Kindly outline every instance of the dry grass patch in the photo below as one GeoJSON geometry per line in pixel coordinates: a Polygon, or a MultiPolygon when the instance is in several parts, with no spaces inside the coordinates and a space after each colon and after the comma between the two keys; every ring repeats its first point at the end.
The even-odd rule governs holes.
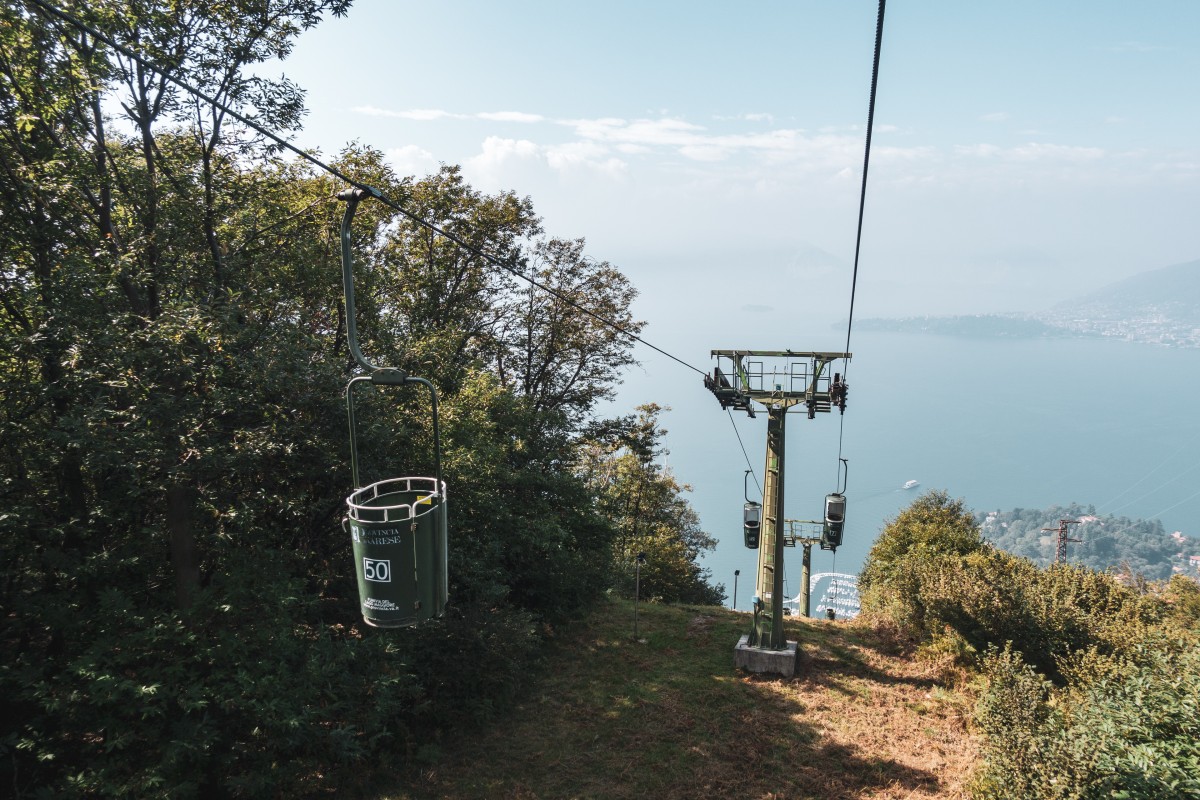
{"type": "Polygon", "coordinates": [[[938,682],[936,669],[912,659],[885,635],[850,623],[807,620],[788,627],[801,646],[800,669],[794,680],[748,675],[733,669],[733,646],[748,624],[745,615],[714,608],[640,606],[638,640],[632,640],[632,607],[612,600],[562,639],[537,690],[504,720],[485,731],[442,743],[441,757],[422,773],[405,776],[405,787],[389,798],[687,798],[710,797],[793,798],[966,798],[965,784],[977,758],[977,744],[965,725],[969,699],[938,682]]]}

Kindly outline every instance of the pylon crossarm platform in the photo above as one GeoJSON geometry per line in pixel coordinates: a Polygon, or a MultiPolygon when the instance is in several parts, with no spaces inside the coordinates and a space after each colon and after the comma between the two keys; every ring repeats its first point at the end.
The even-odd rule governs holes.
{"type": "Polygon", "coordinates": [[[718,360],[712,374],[705,376],[705,385],[717,398],[723,409],[745,410],[751,418],[756,416],[752,401],[768,407],[777,406],[788,407],[802,403],[808,406],[811,416],[816,412],[829,412],[834,405],[835,395],[832,389],[835,379],[828,366],[838,360],[849,360],[853,354],[845,352],[776,350],[772,351],[744,350],[713,350],[710,354],[718,360]]]}

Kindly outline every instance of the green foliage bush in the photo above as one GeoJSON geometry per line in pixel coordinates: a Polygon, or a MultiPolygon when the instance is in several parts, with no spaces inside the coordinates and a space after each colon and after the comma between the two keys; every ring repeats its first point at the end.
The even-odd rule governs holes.
{"type": "Polygon", "coordinates": [[[56,786],[56,792],[85,796],[204,797],[219,794],[248,797],[299,792],[385,746],[402,751],[411,745],[410,725],[424,693],[410,666],[390,651],[395,646],[382,636],[350,637],[321,621],[322,601],[312,595],[283,558],[258,553],[242,561],[196,599],[185,621],[169,609],[157,608],[116,586],[100,591],[96,606],[84,612],[89,629],[75,631],[62,656],[47,662],[21,654],[3,670],[4,693],[30,704],[18,728],[11,786],[56,786]],[[324,778],[294,770],[294,764],[319,765],[330,774],[324,778]]]}
{"type": "Polygon", "coordinates": [[[686,497],[692,488],[679,482],[658,460],[666,430],[659,427],[659,416],[665,409],[653,404],[638,406],[638,414],[596,426],[582,451],[577,468],[597,497],[596,507],[613,530],[612,551],[615,572],[613,587],[632,598],[636,589],[644,600],[702,605],[721,605],[725,599],[724,586],[710,584],[711,573],[697,562],[702,554],[714,548],[717,541],[701,528],[699,518],[686,497]],[[639,566],[638,555],[645,557],[639,566]]]}
{"type": "Polygon", "coordinates": [[[1043,758],[1039,752],[1051,710],[1049,700],[1053,686],[1023,661],[1019,653],[1006,645],[1001,649],[994,646],[988,649],[983,666],[987,687],[978,702],[975,721],[985,738],[985,769],[976,776],[977,794],[984,797],[1002,797],[991,793],[999,790],[1011,791],[1010,797],[1040,797],[1034,789],[1036,771],[1043,758]]]}
{"type": "Polygon", "coordinates": [[[1195,580],[1179,575],[1172,577],[1162,589],[1159,596],[1166,606],[1167,621],[1174,627],[1183,632],[1200,637],[1200,584],[1195,580]]]}
{"type": "Polygon", "coordinates": [[[886,616],[922,641],[952,634],[964,643],[966,652],[980,654],[992,646],[1010,646],[1029,664],[1058,683],[1088,680],[1118,671],[1144,642],[1162,639],[1163,604],[1121,584],[1112,576],[1072,565],[1056,565],[1044,570],[1025,559],[991,548],[981,540],[973,520],[960,501],[951,501],[943,494],[935,492],[919,499],[887,526],[869,555],[860,583],[864,588],[864,608],[886,616]]]}
{"type": "Polygon", "coordinates": [[[975,796],[992,800],[1023,800],[1027,798],[1061,798],[1065,800],[1148,800],[1200,798],[1200,647],[1179,650],[1148,649],[1137,658],[1137,666],[1126,675],[1105,677],[1073,692],[1051,696],[1050,687],[1010,649],[991,652],[985,671],[990,683],[979,704],[978,721],[986,736],[985,765],[976,779],[975,796]]]}
{"type": "Polygon", "coordinates": [[[1144,598],[1107,575],[1068,565],[1041,570],[1028,561],[997,551],[982,551],[963,557],[939,557],[915,566],[917,604],[924,610],[918,628],[929,636],[948,630],[965,640],[975,652],[984,652],[989,646],[1010,644],[1030,664],[1061,683],[1074,675],[1077,679],[1106,673],[1134,654],[1137,646],[1156,635],[1161,606],[1144,598]]]}
{"type": "Polygon", "coordinates": [[[385,766],[399,769],[442,730],[485,723],[523,687],[542,644],[534,618],[522,612],[453,609],[440,622],[398,631],[377,631],[356,623],[340,623],[346,604],[314,596],[286,557],[251,554],[198,597],[185,620],[166,608],[147,608],[118,587],[104,590],[88,614],[87,637],[68,645],[62,657],[49,662],[19,654],[0,669],[0,685],[11,725],[5,784],[22,788],[55,787],[56,794],[73,796],[210,797],[214,795],[248,797],[301,795],[347,786],[385,766]]]}
{"type": "Polygon", "coordinates": [[[919,499],[886,528],[869,556],[862,580],[865,608],[900,625],[906,632],[941,652],[950,652],[981,662],[984,683],[975,718],[984,737],[984,762],[975,780],[975,796],[996,799],[1200,798],[1200,646],[1194,632],[1200,593],[1193,583],[1182,578],[1148,592],[1126,586],[1111,575],[1072,565],[1043,567],[983,544],[962,504],[936,493],[919,499]]]}
{"type": "Polygon", "coordinates": [[[869,552],[859,578],[863,611],[887,616],[904,628],[924,630],[925,615],[920,588],[923,564],[944,556],[962,556],[979,551],[983,546],[974,518],[961,499],[953,500],[943,491],[926,492],[886,525],[869,552]]]}

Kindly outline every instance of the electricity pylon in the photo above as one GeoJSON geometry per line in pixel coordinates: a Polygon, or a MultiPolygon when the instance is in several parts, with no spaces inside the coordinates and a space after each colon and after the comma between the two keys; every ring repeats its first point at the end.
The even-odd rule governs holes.
{"type": "Polygon", "coordinates": [[[1082,541],[1081,539],[1071,538],[1068,535],[1068,525],[1077,524],[1081,524],[1080,520],[1059,519],[1059,528],[1043,528],[1042,531],[1053,532],[1057,532],[1057,536],[1055,556],[1055,564],[1059,563],[1065,558],[1066,552],[1066,544],[1069,542],[1077,543],[1082,541]]]}
{"type": "Polygon", "coordinates": [[[760,539],[753,626],[748,643],[751,647],[782,651],[787,648],[783,625],[784,497],[784,454],[786,413],[794,406],[804,405],[809,420],[836,407],[845,412],[846,386],[837,372],[830,376],[829,366],[836,360],[851,358],[851,353],[780,351],[712,350],[719,362],[711,376],[705,376],[705,385],[717,398],[723,409],[736,408],[755,416],[754,402],[764,406],[768,412],[766,460],[764,474],[762,531],[760,539]]]}

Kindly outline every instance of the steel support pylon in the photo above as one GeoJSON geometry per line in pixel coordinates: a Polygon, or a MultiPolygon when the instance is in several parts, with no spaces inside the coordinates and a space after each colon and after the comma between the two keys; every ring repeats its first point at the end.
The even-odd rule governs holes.
{"type": "MultiPolygon", "coordinates": [[[[795,406],[803,406],[810,420],[835,408],[844,413],[848,388],[838,372],[830,375],[830,366],[837,360],[850,360],[850,352],[712,350],[718,362],[712,374],[705,376],[704,384],[716,397],[722,408],[743,410],[755,417],[754,402],[768,409],[766,460],[764,475],[762,519],[760,528],[756,594],[751,632],[742,638],[735,649],[735,663],[756,672],[785,669],[784,662],[776,657],[789,649],[783,625],[785,597],[783,587],[784,549],[788,540],[784,531],[784,474],[785,424],[788,411],[795,406]]],[[[791,676],[793,665],[786,668],[786,674],[791,676]]]]}
{"type": "Polygon", "coordinates": [[[782,529],[784,518],[784,461],[786,406],[774,405],[768,408],[768,420],[764,488],[764,513],[758,558],[756,593],[761,605],[754,617],[755,622],[749,643],[754,646],[772,649],[783,649],[786,645],[783,629],[783,587],[784,539],[782,529]]]}

